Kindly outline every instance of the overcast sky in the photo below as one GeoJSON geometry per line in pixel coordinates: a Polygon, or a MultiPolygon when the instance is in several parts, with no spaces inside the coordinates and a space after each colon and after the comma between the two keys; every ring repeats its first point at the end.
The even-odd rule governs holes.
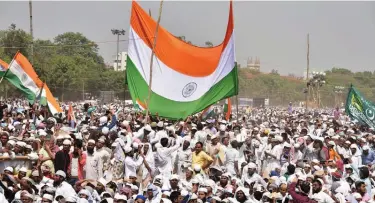
{"type": "MultiPolygon", "coordinates": [[[[310,32],[310,67],[314,70],[326,70],[335,66],[349,69],[353,71],[375,70],[375,2],[234,2],[236,45],[236,51],[237,61],[243,65],[250,56],[258,56],[261,61],[261,71],[268,72],[273,69],[277,69],[282,74],[293,73],[301,76],[306,67],[306,34],[310,32]]],[[[131,2],[84,2],[33,2],[34,38],[52,39],[57,35],[68,31],[81,32],[93,41],[112,41],[117,39],[109,30],[116,28],[129,29],[129,22],[131,2]]],[[[222,40],[225,32],[228,15],[228,2],[176,2],[166,1],[164,4],[161,24],[175,35],[184,35],[189,40],[198,45],[204,45],[205,41],[209,40],[218,45],[222,40]]],[[[28,2],[8,2],[0,1],[0,29],[5,29],[12,23],[25,30],[29,31],[29,21],[28,2]]],[[[100,43],[100,53],[107,63],[113,61],[116,51],[116,43],[100,43]]],[[[158,13],[159,1],[149,2],[144,1],[140,3],[145,10],[151,9],[154,19],[158,13]]],[[[119,48],[125,52],[128,44],[122,41],[119,48]]],[[[121,38],[127,39],[128,35],[121,38]]]]}

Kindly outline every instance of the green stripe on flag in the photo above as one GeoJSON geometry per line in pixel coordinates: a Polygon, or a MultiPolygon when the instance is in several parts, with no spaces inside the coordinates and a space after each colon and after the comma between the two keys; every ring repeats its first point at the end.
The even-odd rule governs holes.
{"type": "Polygon", "coordinates": [[[20,80],[16,75],[11,72],[13,71],[8,71],[8,72],[5,78],[18,89],[23,92],[25,96],[29,102],[29,103],[33,104],[37,95],[29,89],[24,86],[20,80]]]}
{"type": "MultiPolygon", "coordinates": [[[[212,86],[210,90],[197,100],[189,102],[184,102],[174,101],[163,97],[157,94],[152,92],[149,107],[150,112],[153,114],[158,113],[160,117],[165,117],[171,119],[176,119],[185,118],[190,115],[200,112],[208,106],[215,103],[220,100],[237,94],[238,90],[238,86],[237,67],[234,67],[232,71],[219,82],[213,86],[212,86]]],[[[147,101],[148,95],[148,85],[136,68],[130,57],[127,57],[127,80],[130,93],[134,103],[136,103],[136,99],[143,101],[147,101]]]]}

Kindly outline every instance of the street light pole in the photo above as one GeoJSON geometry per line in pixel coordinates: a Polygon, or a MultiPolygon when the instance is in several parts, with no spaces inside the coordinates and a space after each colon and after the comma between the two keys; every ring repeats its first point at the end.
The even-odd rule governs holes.
{"type": "Polygon", "coordinates": [[[119,47],[119,43],[120,35],[125,35],[125,33],[126,31],[122,29],[123,30],[115,29],[111,29],[111,31],[113,35],[117,35],[117,43],[116,58],[116,71],[118,68],[118,63],[119,47]]]}
{"type": "Polygon", "coordinates": [[[32,42],[31,40],[30,55],[31,55],[30,60],[31,64],[33,64],[33,57],[34,55],[33,50],[34,52],[33,47],[34,49],[33,44],[33,30],[32,15],[32,0],[29,0],[29,13],[30,17],[29,15],[30,19],[29,17],[30,21],[30,32],[31,38],[32,42]]]}

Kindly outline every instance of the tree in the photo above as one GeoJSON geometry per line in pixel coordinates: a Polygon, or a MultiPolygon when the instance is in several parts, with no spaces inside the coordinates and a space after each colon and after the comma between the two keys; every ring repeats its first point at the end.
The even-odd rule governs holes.
{"type": "Polygon", "coordinates": [[[69,56],[80,55],[84,56],[85,57],[92,58],[95,62],[104,66],[104,60],[98,53],[98,49],[99,51],[98,45],[94,42],[85,37],[82,33],[66,32],[66,33],[59,35],[54,39],[54,43],[59,47],[55,50],[57,50],[57,54],[61,54],[69,56]]]}
{"type": "Polygon", "coordinates": [[[271,74],[279,75],[278,70],[274,69],[272,69],[271,72],[271,74]]]}
{"type": "Polygon", "coordinates": [[[213,43],[210,41],[206,41],[205,43],[206,47],[213,47],[213,43]]]}
{"type": "Polygon", "coordinates": [[[0,41],[1,46],[3,47],[1,53],[2,51],[2,55],[12,59],[17,52],[18,50],[24,55],[27,57],[30,54],[28,53],[30,45],[32,41],[30,35],[23,30],[19,29],[17,29],[15,24],[11,24],[7,30],[1,32],[0,41]]]}

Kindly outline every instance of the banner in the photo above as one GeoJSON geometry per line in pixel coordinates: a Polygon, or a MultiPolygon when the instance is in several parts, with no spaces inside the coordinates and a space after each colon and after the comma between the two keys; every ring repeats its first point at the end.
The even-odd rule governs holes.
{"type": "Polygon", "coordinates": [[[372,128],[375,128],[375,104],[370,101],[366,100],[360,93],[359,90],[358,92],[352,84],[349,91],[346,102],[345,110],[347,115],[349,115],[351,119],[355,119],[356,120],[362,124],[364,124],[372,128]]]}

